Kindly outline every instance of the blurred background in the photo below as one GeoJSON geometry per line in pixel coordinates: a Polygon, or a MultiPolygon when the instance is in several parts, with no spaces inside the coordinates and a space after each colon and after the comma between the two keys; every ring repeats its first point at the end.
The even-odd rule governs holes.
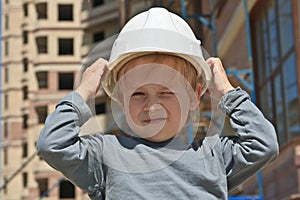
{"type": "MultiPolygon", "coordinates": [[[[37,199],[56,200],[72,199],[77,200],[89,199],[87,195],[50,167],[36,155],[36,141],[47,115],[53,111],[58,100],[73,90],[73,86],[80,69],[99,57],[108,59],[114,36],[131,17],[154,6],[164,7],[186,19],[210,56],[220,56],[232,84],[243,88],[251,95],[252,99],[276,128],[280,147],[280,155],[277,161],[240,186],[229,194],[229,199],[253,199],[292,200],[300,199],[300,127],[299,104],[300,44],[300,0],[186,0],[15,0],[1,0],[1,83],[0,87],[1,101],[1,133],[0,198],[4,200],[33,200],[37,199]]],[[[90,134],[113,129],[113,121],[110,111],[110,101],[102,90],[98,94],[93,105],[95,115],[82,129],[82,134],[90,134]]],[[[209,97],[204,96],[201,105],[201,119],[198,125],[201,135],[205,136],[211,118],[209,97]]],[[[226,122],[222,134],[227,135],[235,134],[226,122]]]]}

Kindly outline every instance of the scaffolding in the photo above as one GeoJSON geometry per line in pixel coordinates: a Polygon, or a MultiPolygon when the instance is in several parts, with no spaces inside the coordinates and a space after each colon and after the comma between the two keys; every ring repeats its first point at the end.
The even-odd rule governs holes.
{"type": "MultiPolygon", "coordinates": [[[[241,84],[247,90],[251,93],[251,98],[254,104],[256,101],[256,96],[254,82],[253,66],[252,47],[251,36],[249,11],[248,4],[248,0],[243,0],[244,11],[245,15],[245,22],[247,45],[247,49],[248,61],[250,66],[249,69],[226,69],[227,76],[231,76],[241,84]],[[245,80],[245,77],[248,77],[249,81],[245,80]]],[[[215,21],[216,13],[220,6],[223,1],[217,0],[209,0],[210,7],[210,11],[208,15],[195,14],[193,15],[187,15],[186,8],[186,0],[181,0],[181,14],[184,19],[193,19],[197,20],[202,24],[208,28],[212,33],[213,56],[218,56],[217,45],[216,30],[215,21]]],[[[229,197],[229,200],[263,200],[263,183],[262,174],[260,170],[257,174],[257,181],[258,185],[259,195],[255,196],[245,196],[229,197]]]]}

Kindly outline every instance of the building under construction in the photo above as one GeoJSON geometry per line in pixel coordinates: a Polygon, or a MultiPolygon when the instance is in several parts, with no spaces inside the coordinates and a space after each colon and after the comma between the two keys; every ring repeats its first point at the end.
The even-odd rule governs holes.
{"type": "MultiPolygon", "coordinates": [[[[7,200],[18,199],[28,200],[41,199],[55,200],[62,199],[88,199],[87,195],[50,167],[36,155],[36,141],[47,115],[53,111],[58,100],[73,89],[81,68],[88,65],[100,56],[108,59],[114,36],[132,16],[153,6],[164,7],[186,19],[207,51],[206,56],[217,56],[221,58],[233,85],[240,86],[250,93],[253,100],[276,128],[280,147],[280,155],[277,161],[237,188],[228,195],[232,199],[264,199],[285,200],[300,199],[300,110],[299,106],[300,82],[298,78],[300,73],[300,0],[268,0],[264,1],[252,0],[89,0],[3,0],[1,6],[2,19],[1,34],[2,43],[1,74],[1,199],[7,200]]],[[[105,94],[100,92],[95,100],[94,116],[82,129],[82,134],[92,134],[101,127],[104,131],[111,128],[112,118],[110,111],[110,101],[105,94]]],[[[204,136],[211,116],[208,96],[203,98],[201,121],[199,125],[204,136]]],[[[223,135],[235,134],[225,122],[223,135]]]]}

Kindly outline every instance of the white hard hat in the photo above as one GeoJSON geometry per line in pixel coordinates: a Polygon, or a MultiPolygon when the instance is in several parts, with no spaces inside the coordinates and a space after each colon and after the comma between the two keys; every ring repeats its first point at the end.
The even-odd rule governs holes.
{"type": "Polygon", "coordinates": [[[152,54],[155,52],[173,55],[180,57],[188,61],[196,68],[198,75],[204,77],[205,84],[202,89],[202,95],[207,88],[207,85],[211,78],[211,72],[203,57],[200,40],[197,40],[190,26],[181,18],[177,15],[168,11],[164,8],[152,8],[147,11],[139,14],[132,18],[123,28],[115,41],[111,51],[108,67],[108,70],[102,79],[102,85],[108,95],[111,96],[117,80],[115,76],[112,72],[112,70],[117,71],[130,60],[143,55],[152,54]]]}

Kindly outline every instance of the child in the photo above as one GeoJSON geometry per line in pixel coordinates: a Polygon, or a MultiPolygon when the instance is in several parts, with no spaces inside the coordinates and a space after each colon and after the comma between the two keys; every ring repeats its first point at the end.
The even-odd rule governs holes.
{"type": "Polygon", "coordinates": [[[120,33],[113,46],[109,63],[103,59],[99,59],[84,71],[79,87],[60,101],[55,110],[47,119],[37,144],[39,155],[54,168],[60,171],[75,184],[88,193],[91,199],[227,199],[228,191],[240,184],[276,158],[278,151],[276,135],[273,127],[251,101],[247,93],[239,88],[233,88],[229,82],[221,62],[218,58],[210,58],[205,62],[202,55],[200,44],[189,27],[182,19],[162,8],[153,8],[148,11],[140,14],[130,20],[120,33]],[[208,135],[204,140],[195,140],[191,145],[185,141],[189,125],[196,121],[193,113],[197,113],[200,98],[207,88],[212,98],[219,100],[219,108],[230,117],[231,124],[238,134],[236,138],[219,137],[218,133],[208,135]],[[117,103],[112,105],[113,113],[124,114],[125,122],[116,120],[120,128],[120,135],[107,135],[99,134],[79,137],[80,128],[91,116],[91,111],[85,102],[94,96],[101,82],[108,95],[117,103]]]}

